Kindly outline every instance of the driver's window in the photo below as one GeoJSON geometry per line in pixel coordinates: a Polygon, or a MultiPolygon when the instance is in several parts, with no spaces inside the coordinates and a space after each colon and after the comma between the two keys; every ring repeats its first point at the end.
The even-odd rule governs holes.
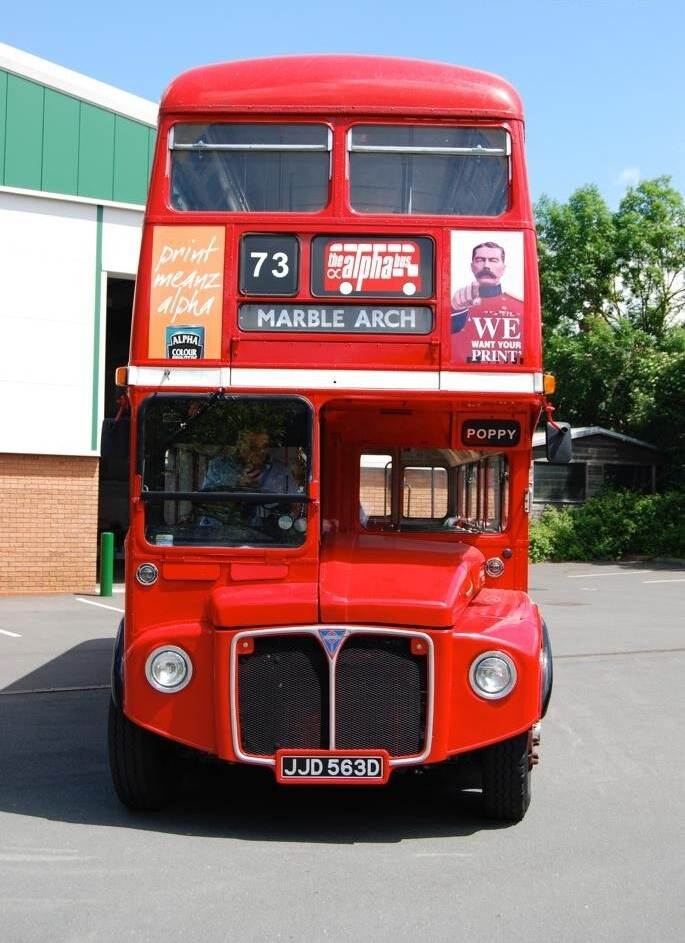
{"type": "Polygon", "coordinates": [[[171,545],[190,544],[249,545],[302,543],[307,527],[307,490],[310,464],[311,408],[305,401],[292,397],[226,397],[216,394],[212,396],[155,396],[145,402],[140,412],[140,447],[138,460],[143,480],[142,496],[146,513],[146,536],[151,543],[171,545]]]}

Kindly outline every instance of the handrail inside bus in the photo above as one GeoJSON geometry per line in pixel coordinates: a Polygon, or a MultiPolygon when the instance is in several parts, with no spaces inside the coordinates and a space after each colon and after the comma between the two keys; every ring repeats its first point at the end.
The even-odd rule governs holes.
{"type": "Polygon", "coordinates": [[[271,502],[276,498],[278,503],[311,503],[315,500],[310,496],[300,492],[291,492],[285,493],[270,491],[212,490],[178,491],[151,490],[143,489],[140,494],[140,499],[145,501],[149,500],[160,499],[171,501],[176,500],[188,500],[200,498],[204,501],[217,501],[229,499],[239,499],[247,503],[260,503],[271,502]]]}
{"type": "Polygon", "coordinates": [[[171,142],[170,150],[183,151],[229,151],[242,152],[251,151],[274,152],[322,152],[327,153],[330,149],[327,145],[267,144],[228,144],[199,142],[188,144],[179,144],[171,142]]]}
{"type": "Polygon", "coordinates": [[[484,148],[480,146],[470,147],[428,147],[405,145],[398,146],[388,145],[353,145],[349,147],[350,152],[359,153],[393,153],[404,154],[408,153],[415,154],[468,156],[485,157],[506,157],[509,153],[506,148],[484,148]]]}

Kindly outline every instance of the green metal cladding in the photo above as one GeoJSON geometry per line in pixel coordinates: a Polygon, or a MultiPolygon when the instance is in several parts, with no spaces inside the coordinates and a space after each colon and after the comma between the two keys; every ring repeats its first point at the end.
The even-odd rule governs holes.
{"type": "Polygon", "coordinates": [[[145,124],[75,98],[0,69],[0,185],[79,196],[102,200],[143,205],[146,200],[156,129],[145,124]]]}

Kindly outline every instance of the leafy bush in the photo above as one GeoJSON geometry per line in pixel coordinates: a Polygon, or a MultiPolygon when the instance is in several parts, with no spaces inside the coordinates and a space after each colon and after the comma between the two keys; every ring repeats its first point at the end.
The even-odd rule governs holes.
{"type": "Polygon", "coordinates": [[[685,558],[685,491],[646,495],[630,491],[605,491],[582,506],[563,510],[546,508],[540,520],[530,523],[530,562],[581,560],[614,560],[630,555],[671,558],[685,558]]]}

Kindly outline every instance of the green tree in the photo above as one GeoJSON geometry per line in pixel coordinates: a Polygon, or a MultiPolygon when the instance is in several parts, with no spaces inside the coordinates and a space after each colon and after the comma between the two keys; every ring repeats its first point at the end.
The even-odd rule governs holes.
{"type": "Polygon", "coordinates": [[[660,345],[655,345],[633,364],[631,407],[627,419],[627,426],[636,436],[659,445],[667,455],[668,461],[663,482],[681,488],[685,483],[685,327],[677,325],[667,331],[660,345]]]}
{"type": "Polygon", "coordinates": [[[654,442],[668,453],[671,482],[682,485],[685,463],[685,202],[666,177],[658,177],[628,190],[615,213],[610,211],[595,186],[582,187],[564,205],[543,197],[536,206],[546,369],[557,376],[556,414],[578,425],[600,425],[654,442]]]}
{"type": "Polygon", "coordinates": [[[545,368],[556,376],[558,394],[555,398],[558,415],[575,425],[598,425],[631,435],[631,417],[634,407],[634,380],[645,359],[651,356],[653,345],[651,338],[639,331],[625,318],[620,318],[612,325],[600,316],[585,319],[584,329],[573,334],[558,332],[549,336],[545,344],[545,368]]]}
{"type": "Polygon", "coordinates": [[[543,303],[543,323],[546,338],[555,330],[570,332],[586,329],[588,319],[600,317],[609,320],[617,311],[618,296],[615,291],[616,267],[616,235],[613,215],[595,186],[587,186],[576,191],[565,205],[542,196],[536,207],[536,217],[541,291],[543,303]]]}
{"type": "Polygon", "coordinates": [[[636,326],[658,339],[663,337],[666,331],[685,311],[685,285],[683,279],[685,264],[685,203],[682,196],[670,184],[669,177],[659,177],[629,189],[624,197],[614,218],[616,239],[615,243],[616,275],[620,282],[625,312],[636,326]]]}

